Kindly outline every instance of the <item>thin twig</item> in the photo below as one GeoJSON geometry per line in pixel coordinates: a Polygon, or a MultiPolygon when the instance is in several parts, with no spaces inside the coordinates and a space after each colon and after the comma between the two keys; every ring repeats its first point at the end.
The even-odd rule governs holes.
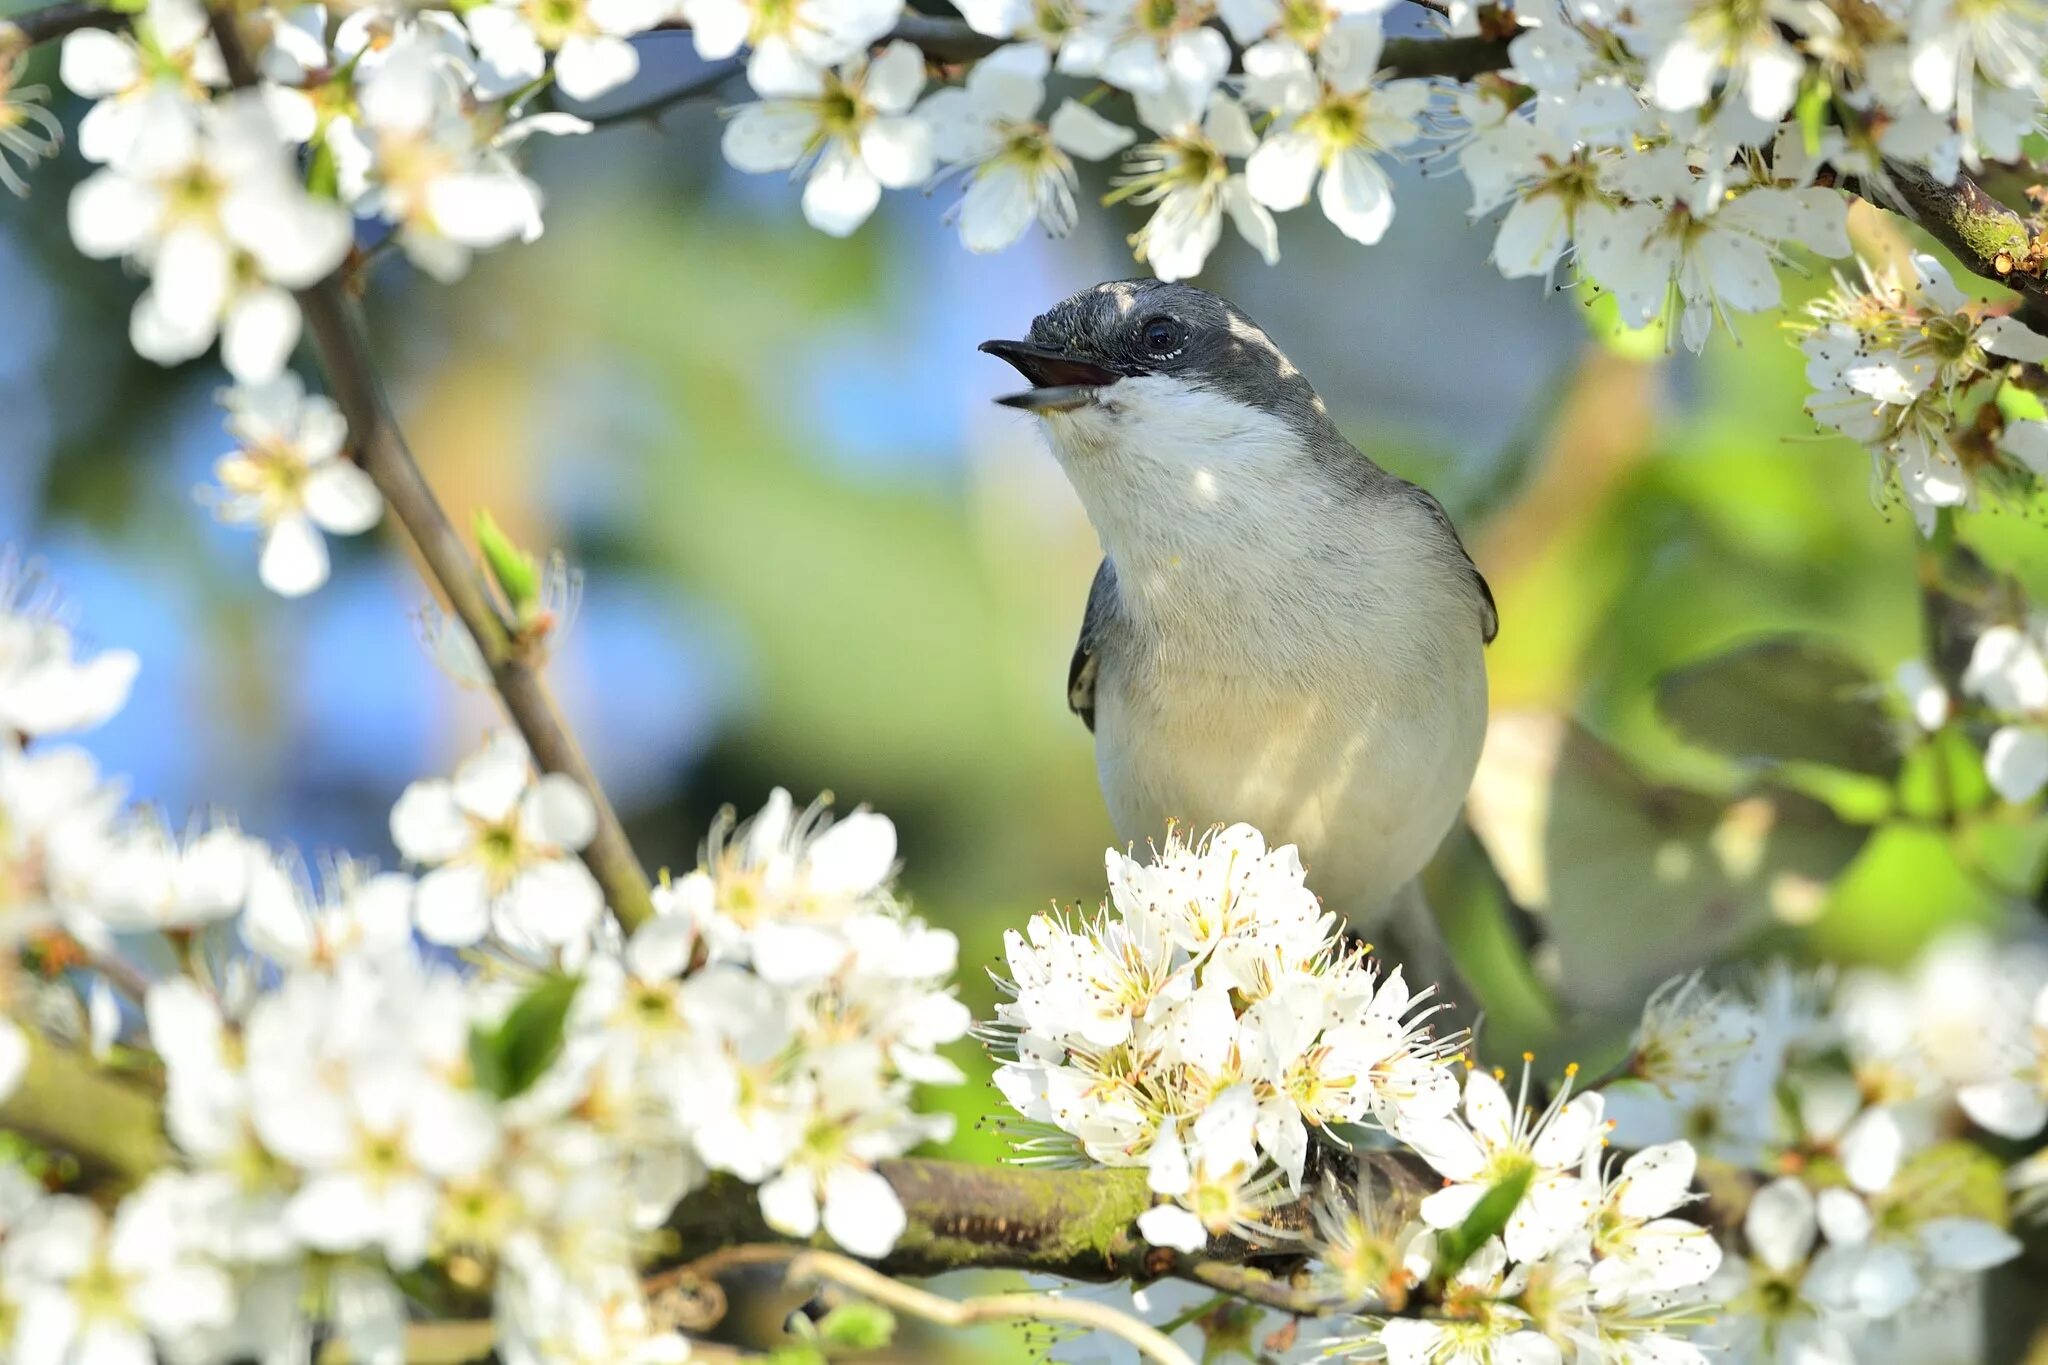
{"type": "Polygon", "coordinates": [[[1128,1343],[1143,1356],[1164,1365],[1194,1365],[1193,1359],[1167,1336],[1132,1316],[1102,1303],[1047,1294],[998,1294],[957,1301],[896,1281],[846,1256],[822,1250],[798,1253],[789,1264],[788,1277],[793,1280],[827,1280],[901,1313],[953,1328],[1000,1321],[1029,1321],[1070,1324],[1098,1330],[1128,1343]]]}
{"type": "Polygon", "coordinates": [[[745,59],[734,57],[710,64],[687,80],[673,87],[616,109],[582,116],[595,130],[640,121],[657,123],[661,114],[674,107],[713,94],[734,78],[744,73],[746,65],[745,59]]]}
{"type": "Polygon", "coordinates": [[[64,1],[11,16],[0,17],[0,32],[11,26],[19,30],[30,46],[61,38],[70,32],[88,28],[118,28],[128,23],[129,15],[80,0],[64,1]]]}
{"type": "Polygon", "coordinates": [[[1317,1317],[1358,1310],[1359,1304],[1309,1290],[1295,1288],[1290,1282],[1256,1267],[1217,1261],[1200,1261],[1175,1268],[1175,1277],[1205,1286],[1223,1293],[1297,1316],[1317,1317]]]}
{"type": "MultiPolygon", "coordinates": [[[[616,917],[630,930],[652,913],[650,883],[614,811],[515,630],[501,612],[482,573],[427,482],[393,416],[368,347],[353,316],[338,275],[297,293],[298,303],[335,400],[347,420],[357,458],[411,538],[430,579],[439,587],[484,658],[503,706],[542,770],[568,775],[587,792],[597,811],[597,832],[582,855],[616,917]]],[[[231,16],[215,11],[213,28],[234,86],[252,88],[258,80],[231,16]]]]}

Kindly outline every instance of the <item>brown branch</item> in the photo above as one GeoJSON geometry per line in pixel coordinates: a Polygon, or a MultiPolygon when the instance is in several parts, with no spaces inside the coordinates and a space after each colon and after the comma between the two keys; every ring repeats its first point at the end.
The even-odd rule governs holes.
{"type": "Polygon", "coordinates": [[[110,29],[126,26],[129,15],[78,0],[64,0],[60,3],[0,18],[0,34],[10,26],[19,31],[29,47],[54,40],[81,29],[94,28],[110,29]]]}
{"type": "Polygon", "coordinates": [[[1993,196],[1967,174],[1946,185],[1921,167],[1904,162],[1886,161],[1885,170],[1890,184],[1877,196],[1932,235],[1971,272],[2036,299],[2048,294],[2048,288],[2033,261],[2031,231],[2019,213],[1993,196]]]}
{"type": "MultiPolygon", "coordinates": [[[[582,855],[616,917],[630,930],[652,913],[650,883],[609,801],[549,695],[527,645],[500,610],[483,575],[428,484],[394,418],[370,353],[337,276],[297,293],[298,302],[334,398],[348,422],[356,457],[412,540],[430,579],[439,587],[486,662],[504,708],[542,770],[568,775],[587,792],[597,811],[597,833],[582,855]]],[[[249,88],[258,80],[231,17],[216,11],[213,26],[234,87],[249,88]]]]}

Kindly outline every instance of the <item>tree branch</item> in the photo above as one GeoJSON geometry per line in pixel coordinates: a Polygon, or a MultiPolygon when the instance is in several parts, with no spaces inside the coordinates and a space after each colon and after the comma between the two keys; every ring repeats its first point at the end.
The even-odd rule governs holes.
{"type": "Polygon", "coordinates": [[[0,35],[11,26],[23,34],[29,47],[60,38],[71,32],[88,28],[110,29],[126,26],[129,15],[78,0],[64,0],[58,3],[6,17],[0,17],[0,35]]]}
{"type": "Polygon", "coordinates": [[[1934,237],[1973,273],[2033,298],[2048,294],[2048,289],[2032,260],[2032,234],[2019,213],[1994,197],[1966,173],[1951,184],[1944,184],[1922,168],[1905,162],[1888,161],[1883,164],[1897,203],[1882,206],[1895,208],[1934,237]]]}
{"type": "Polygon", "coordinates": [[[28,1030],[29,1062],[20,1084],[0,1107],[0,1131],[22,1134],[38,1146],[76,1159],[89,1182],[110,1181],[121,1187],[137,1184],[169,1158],[162,1125],[160,1098],[114,1078],[82,1055],[61,1049],[32,1030],[28,1030]]]}
{"type": "MultiPolygon", "coordinates": [[[[423,475],[393,417],[367,344],[353,318],[338,275],[297,293],[297,300],[334,398],[348,422],[355,455],[413,541],[430,579],[440,588],[485,660],[504,708],[542,770],[568,775],[587,792],[597,811],[597,832],[582,856],[619,921],[630,930],[652,913],[650,883],[607,797],[547,692],[528,645],[502,614],[482,574],[423,475]]],[[[257,78],[231,16],[215,11],[214,30],[234,86],[252,88],[257,78]]]]}

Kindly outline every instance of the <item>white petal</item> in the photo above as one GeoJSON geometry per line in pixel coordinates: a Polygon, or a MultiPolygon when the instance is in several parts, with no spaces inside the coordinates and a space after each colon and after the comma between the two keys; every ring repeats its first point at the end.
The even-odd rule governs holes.
{"type": "Polygon", "coordinates": [[[419,881],[414,911],[421,935],[433,943],[464,948],[482,940],[489,926],[488,890],[483,871],[473,866],[461,864],[435,869],[419,881]]]}
{"type": "Polygon", "coordinates": [[[470,849],[476,835],[455,799],[451,783],[436,780],[410,783],[392,809],[389,829],[400,854],[410,861],[429,864],[446,861],[470,849]]]}
{"type": "Polygon", "coordinates": [[[921,119],[911,116],[876,118],[861,132],[860,156],[877,181],[887,188],[905,188],[916,185],[929,178],[935,166],[929,126],[921,119]]]}
{"type": "Polygon", "coordinates": [[[726,126],[721,145],[725,160],[738,169],[750,173],[789,169],[797,163],[818,127],[816,116],[804,106],[786,101],[765,101],[742,105],[726,126]]]}
{"type": "Polygon", "coordinates": [[[824,1179],[823,1226],[829,1237],[853,1255],[873,1259],[887,1255],[907,1225],[907,1216],[893,1188],[877,1171],[843,1165],[830,1171],[824,1179]]]}
{"type": "Polygon", "coordinates": [[[294,598],[314,591],[326,582],[329,572],[329,559],[323,536],[317,527],[305,517],[293,515],[281,518],[264,533],[259,563],[259,577],[266,587],[283,597],[294,598]]]}
{"type": "Polygon", "coordinates": [[[884,115],[902,115],[910,110],[925,83],[924,58],[919,49],[909,42],[897,40],[891,42],[868,67],[864,92],[875,108],[884,115]]]}
{"type": "Polygon", "coordinates": [[[2016,318],[2006,316],[1989,319],[1976,330],[1976,340],[1988,351],[1999,356],[2034,363],[2048,362],[2048,337],[2034,331],[2016,318]]]}
{"type": "Polygon", "coordinates": [[[550,773],[542,776],[527,792],[522,802],[521,828],[528,838],[570,851],[581,851],[595,836],[598,824],[595,803],[574,779],[562,774],[550,773]]]}
{"type": "Polygon", "coordinates": [[[1008,162],[986,165],[969,184],[960,204],[958,223],[964,245],[972,252],[983,253],[1001,251],[1019,241],[1036,217],[1037,203],[1030,175],[1021,167],[1008,162]]]}
{"type": "Polygon", "coordinates": [[[555,74],[564,93],[579,101],[592,100],[630,81],[639,71],[639,58],[632,44],[617,35],[575,36],[563,45],[556,57],[555,74]]]}
{"type": "Polygon", "coordinates": [[[1277,226],[1270,212],[1252,197],[1242,174],[1231,177],[1224,190],[1224,205],[1233,225],[1245,241],[1254,248],[1269,267],[1278,263],[1279,256],[1277,226]]]}
{"type": "Polygon", "coordinates": [[[29,1040],[22,1028],[11,1020],[0,1019],[0,1103],[11,1097],[26,1075],[30,1058],[29,1040]]]}
{"type": "Polygon", "coordinates": [[[62,44],[59,60],[59,80],[73,92],[88,99],[101,99],[129,89],[140,81],[142,73],[138,48],[125,35],[94,29],[83,29],[68,34],[62,44]]]}
{"type": "Polygon", "coordinates": [[[2019,1241],[1992,1223],[1969,1218],[1939,1218],[1923,1223],[1918,1230],[1918,1238],[1933,1264],[1940,1269],[1970,1273],[1986,1270],[2016,1258],[2023,1249],[2019,1241]]]}
{"type": "Polygon", "coordinates": [[[1770,1268],[1783,1274],[1802,1262],[1813,1246],[1817,1225],[1814,1197],[1799,1180],[1785,1176],[1763,1187],[1753,1198],[1744,1221],[1744,1232],[1756,1257],[1770,1268]]]}
{"type": "Polygon", "coordinates": [[[823,153],[805,185],[801,201],[805,218],[813,226],[833,236],[848,236],[870,217],[879,200],[881,186],[860,155],[841,141],[834,141],[823,153]]]}
{"type": "Polygon", "coordinates": [[[2017,804],[2029,801],[2048,784],[2048,733],[2032,727],[2006,726],[1994,733],[1987,745],[1985,756],[1986,775],[2004,800],[2017,804]]]}
{"type": "Polygon", "coordinates": [[[453,798],[462,810],[482,821],[495,824],[505,821],[515,811],[531,780],[531,763],[524,744],[509,731],[500,731],[456,769],[452,786],[453,798]]]}
{"type": "Polygon", "coordinates": [[[1319,202],[1327,218],[1347,236],[1368,246],[1380,240],[1395,217],[1392,189],[1385,173],[1368,153],[1355,148],[1337,157],[1326,170],[1320,185],[1319,202]]]}
{"type": "Polygon", "coordinates": [[[296,302],[287,291],[268,285],[242,292],[231,305],[222,328],[222,360],[231,374],[243,384],[257,384],[281,374],[301,334],[301,317],[296,302]]]}
{"type": "Polygon", "coordinates": [[[1109,120],[1092,109],[1072,99],[1066,99],[1053,114],[1048,125],[1050,136],[1055,145],[1075,156],[1090,160],[1104,159],[1132,144],[1137,136],[1133,131],[1109,120]]]}
{"type": "Polygon", "coordinates": [[[523,870],[508,890],[499,927],[508,940],[535,946],[558,947],[585,939],[604,913],[603,892],[588,869],[578,859],[562,858],[540,862],[523,870]]]}
{"type": "Polygon", "coordinates": [[[159,307],[170,319],[191,325],[214,324],[222,312],[232,281],[232,259],[226,243],[212,232],[196,229],[179,229],[168,234],[159,244],[151,267],[152,291],[159,307]]]}
{"type": "Polygon", "coordinates": [[[334,534],[351,535],[366,531],[378,521],[382,510],[381,497],[369,476],[352,462],[336,459],[319,464],[308,478],[302,492],[306,513],[322,528],[334,534]]]}
{"type": "Polygon", "coordinates": [[[1651,65],[1646,93],[1653,103],[1664,110],[1679,111],[1699,108],[1707,102],[1720,67],[1719,53],[1687,35],[1682,35],[1661,52],[1651,65]]]}
{"type": "Polygon", "coordinates": [[[1317,140],[1306,133],[1290,130],[1271,134],[1246,161],[1244,173],[1248,188],[1254,198],[1272,209],[1284,211],[1299,207],[1307,201],[1322,160],[1317,140]]]}
{"type": "Polygon", "coordinates": [[[151,236],[162,212],[162,197],[155,189],[112,169],[98,171],[76,186],[68,205],[69,228],[75,247],[86,256],[98,259],[130,254],[151,236]]]}
{"type": "Polygon", "coordinates": [[[1146,1210],[1137,1220],[1138,1229],[1147,1242],[1153,1245],[1169,1247],[1187,1254],[1197,1253],[1207,1245],[1208,1231],[1192,1212],[1173,1204],[1162,1204],[1146,1210]]]}
{"type": "Polygon", "coordinates": [[[807,1239],[816,1232],[819,1224],[819,1210],[811,1177],[803,1171],[788,1170],[759,1186],[759,1198],[763,1217],[771,1227],[789,1236],[807,1239]]]}

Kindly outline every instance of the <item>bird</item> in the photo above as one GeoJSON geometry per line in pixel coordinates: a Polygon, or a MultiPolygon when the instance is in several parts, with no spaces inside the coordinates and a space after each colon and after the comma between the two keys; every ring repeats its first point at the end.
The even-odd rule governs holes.
{"type": "Polygon", "coordinates": [[[1133,847],[1158,842],[1171,822],[1185,830],[1248,822],[1274,846],[1295,844],[1312,888],[1360,934],[1390,923],[1409,942],[1430,933],[1415,881],[1457,819],[1475,771],[1488,719],[1485,650],[1499,629],[1494,597],[1441,504],[1426,490],[1378,466],[1340,433],[1311,382],[1253,319],[1226,299],[1186,283],[1126,279],[1082,290],[1035,318],[1024,340],[988,340],[979,349],[1011,364],[1032,387],[996,401],[1036,415],[1103,548],[1068,671],[1067,704],[1092,731],[1101,790],[1118,837],[1133,847]]]}

